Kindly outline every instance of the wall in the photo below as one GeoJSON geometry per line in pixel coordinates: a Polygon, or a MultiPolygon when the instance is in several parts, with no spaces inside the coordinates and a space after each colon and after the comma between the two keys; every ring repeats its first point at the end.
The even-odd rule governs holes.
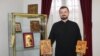
{"type": "Polygon", "coordinates": [[[8,56],[9,52],[8,54],[8,13],[13,12],[21,12],[23,8],[23,0],[0,0],[0,56],[8,56]]]}
{"type": "Polygon", "coordinates": [[[93,0],[92,11],[92,17],[93,27],[93,31],[91,32],[93,32],[92,36],[93,34],[92,42],[93,40],[93,56],[100,56],[100,42],[99,44],[100,40],[100,5],[99,7],[100,3],[100,0],[93,0]]]}

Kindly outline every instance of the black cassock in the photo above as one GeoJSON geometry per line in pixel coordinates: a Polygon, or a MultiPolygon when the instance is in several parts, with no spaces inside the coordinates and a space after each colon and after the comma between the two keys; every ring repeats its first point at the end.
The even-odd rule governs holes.
{"type": "Polygon", "coordinates": [[[77,40],[81,40],[81,36],[79,28],[77,24],[76,23],[69,20],[65,22],[61,21],[58,22],[53,25],[49,36],[49,39],[51,39],[51,44],[55,43],[53,42],[56,41],[56,46],[55,49],[56,47],[55,52],[55,56],[76,56],[76,52],[75,52],[77,40]]]}

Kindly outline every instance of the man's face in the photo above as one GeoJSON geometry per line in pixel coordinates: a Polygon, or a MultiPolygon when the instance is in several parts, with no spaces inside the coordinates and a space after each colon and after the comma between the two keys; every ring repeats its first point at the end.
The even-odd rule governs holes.
{"type": "Polygon", "coordinates": [[[64,20],[68,18],[69,14],[69,12],[67,8],[63,8],[59,10],[59,14],[61,19],[64,20]]]}

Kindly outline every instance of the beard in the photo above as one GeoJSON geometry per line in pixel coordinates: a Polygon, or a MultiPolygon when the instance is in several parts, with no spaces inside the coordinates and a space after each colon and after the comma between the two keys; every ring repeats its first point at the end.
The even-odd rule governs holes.
{"type": "Polygon", "coordinates": [[[60,18],[63,20],[69,19],[67,18],[69,17],[64,17],[64,16],[60,18]]]}

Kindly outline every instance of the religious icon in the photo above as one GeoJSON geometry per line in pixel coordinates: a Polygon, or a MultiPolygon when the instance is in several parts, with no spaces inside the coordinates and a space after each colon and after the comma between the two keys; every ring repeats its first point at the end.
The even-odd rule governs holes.
{"type": "Polygon", "coordinates": [[[51,41],[49,40],[41,40],[40,44],[41,46],[40,45],[41,50],[40,48],[41,52],[41,55],[53,54],[52,53],[51,41]]]}
{"type": "Polygon", "coordinates": [[[29,4],[28,7],[28,13],[31,14],[38,14],[38,4],[29,4]]]}
{"type": "Polygon", "coordinates": [[[86,53],[87,45],[87,41],[83,41],[79,40],[77,43],[76,47],[76,51],[77,53],[81,53],[85,54],[86,53]]]}
{"type": "Polygon", "coordinates": [[[34,47],[34,42],[33,33],[23,33],[23,40],[24,46],[25,48],[34,47]]]}
{"type": "Polygon", "coordinates": [[[30,24],[31,32],[39,32],[40,30],[40,26],[39,21],[30,21],[30,24]]]}
{"type": "Polygon", "coordinates": [[[17,32],[21,32],[22,30],[21,31],[21,26],[20,22],[16,22],[15,27],[15,31],[17,32]]]}

